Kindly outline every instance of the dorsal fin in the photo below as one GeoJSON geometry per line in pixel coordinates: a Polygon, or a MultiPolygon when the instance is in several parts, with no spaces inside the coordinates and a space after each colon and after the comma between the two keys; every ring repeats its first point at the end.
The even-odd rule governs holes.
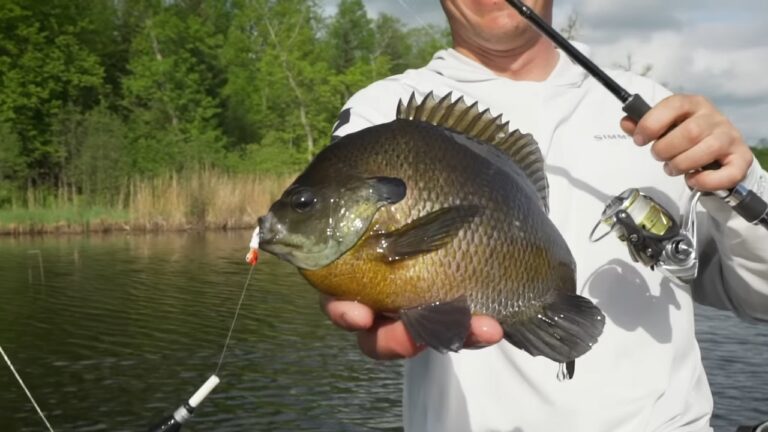
{"type": "Polygon", "coordinates": [[[421,102],[417,102],[415,93],[412,93],[407,103],[400,100],[395,118],[427,122],[431,124],[453,130],[473,139],[491,144],[510,156],[526,175],[534,186],[541,200],[543,209],[548,212],[548,183],[544,168],[544,159],[537,143],[531,134],[523,133],[516,129],[510,132],[508,122],[502,122],[501,115],[495,117],[486,109],[480,112],[477,102],[467,106],[463,96],[454,101],[450,92],[438,100],[431,91],[425,96],[421,102]]]}

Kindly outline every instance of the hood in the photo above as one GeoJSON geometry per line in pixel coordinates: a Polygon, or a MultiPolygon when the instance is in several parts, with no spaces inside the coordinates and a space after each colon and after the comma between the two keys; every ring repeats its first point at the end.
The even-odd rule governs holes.
{"type": "MultiPolygon", "coordinates": [[[[468,83],[488,81],[501,78],[484,66],[465,56],[454,49],[448,48],[437,52],[425,68],[452,80],[468,83]]],[[[552,86],[578,87],[588,78],[588,74],[559,49],[560,58],[555,68],[547,79],[541,83],[552,86]]],[[[590,52],[589,47],[581,43],[573,43],[583,54],[589,57],[590,52]]]]}

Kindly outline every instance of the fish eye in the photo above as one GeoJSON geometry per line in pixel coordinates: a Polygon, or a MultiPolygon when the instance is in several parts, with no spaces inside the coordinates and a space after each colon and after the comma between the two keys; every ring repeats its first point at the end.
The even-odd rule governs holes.
{"type": "Polygon", "coordinates": [[[292,208],[297,212],[302,213],[307,211],[314,207],[317,199],[313,192],[308,189],[299,189],[292,194],[290,198],[290,203],[292,208]]]}

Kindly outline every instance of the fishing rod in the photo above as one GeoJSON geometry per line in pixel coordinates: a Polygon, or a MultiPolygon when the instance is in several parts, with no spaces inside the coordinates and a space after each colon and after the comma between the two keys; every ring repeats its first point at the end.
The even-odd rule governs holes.
{"type": "MultiPolygon", "coordinates": [[[[622,110],[637,123],[652,107],[638,94],[631,94],[582,53],[530,8],[520,0],[506,0],[517,12],[599,82],[623,104],[622,110]]],[[[768,203],[742,183],[728,190],[716,191],[713,193],[722,199],[738,214],[748,222],[768,228],[768,203]]],[[[708,170],[716,170],[722,166],[719,162],[715,161],[702,168],[708,170]]]]}
{"type": "Polygon", "coordinates": [[[253,232],[249,245],[249,251],[245,258],[245,260],[251,267],[244,285],[222,350],[215,371],[201,387],[194,393],[192,397],[179,406],[172,414],[164,417],[154,425],[148,429],[148,432],[179,432],[183,424],[193,416],[196,408],[220,382],[219,374],[228,348],[235,325],[237,321],[254,268],[259,258],[259,227],[257,226],[253,232]]]}
{"type": "Polygon", "coordinates": [[[210,393],[220,382],[220,378],[216,374],[212,374],[205,382],[190,398],[181,405],[170,415],[162,419],[150,428],[148,432],[176,432],[180,431],[183,424],[192,417],[197,407],[210,393]]]}

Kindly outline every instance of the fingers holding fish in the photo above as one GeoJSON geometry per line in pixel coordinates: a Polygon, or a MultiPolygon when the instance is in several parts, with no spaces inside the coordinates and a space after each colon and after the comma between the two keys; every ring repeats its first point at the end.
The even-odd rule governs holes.
{"type": "Polygon", "coordinates": [[[466,348],[483,348],[500,342],[503,337],[503,330],[500,324],[492,317],[484,315],[477,315],[472,317],[470,324],[470,332],[464,346],[466,348]]]}
{"type": "Polygon", "coordinates": [[[343,329],[351,331],[359,331],[369,329],[374,323],[374,312],[368,307],[358,302],[339,300],[321,293],[320,298],[320,304],[323,311],[335,325],[343,329]]]}
{"type": "MultiPolygon", "coordinates": [[[[374,318],[374,312],[366,306],[358,302],[339,300],[326,295],[321,295],[320,300],[322,310],[336,326],[346,330],[358,332],[357,338],[360,349],[363,353],[372,358],[382,360],[400,359],[412,357],[421,352],[426,346],[414,342],[402,321],[388,318],[374,318]]],[[[499,342],[503,337],[503,330],[497,321],[491,317],[482,315],[472,316],[470,323],[470,331],[463,348],[483,348],[499,342]]]]}
{"type": "MultiPolygon", "coordinates": [[[[383,318],[375,322],[373,327],[358,333],[358,344],[362,352],[373,359],[384,360],[400,359],[413,357],[422,351],[428,346],[421,344],[417,344],[409,334],[402,320],[383,318]]],[[[499,323],[491,317],[478,314],[471,319],[470,331],[463,348],[472,349],[478,349],[487,347],[500,342],[503,337],[503,331],[499,323]]]]}
{"type": "Polygon", "coordinates": [[[366,356],[379,360],[393,360],[413,357],[428,347],[422,344],[417,344],[411,337],[402,321],[388,318],[381,318],[374,323],[373,327],[358,333],[357,338],[360,349],[366,356]]]}

